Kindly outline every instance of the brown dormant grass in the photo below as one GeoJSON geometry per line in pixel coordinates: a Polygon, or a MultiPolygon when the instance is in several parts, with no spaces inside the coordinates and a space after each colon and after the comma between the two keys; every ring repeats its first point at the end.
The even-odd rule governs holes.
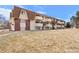
{"type": "Polygon", "coordinates": [[[33,52],[37,52],[41,53],[39,52],[45,53],[45,52],[49,53],[56,52],[79,52],[79,29],[63,29],[59,30],[49,30],[45,31],[47,30],[43,31],[23,31],[15,32],[9,35],[0,37],[0,52],[15,52],[20,53],[23,52],[21,53],[25,52],[23,53],[27,52],[31,53],[33,52]]]}

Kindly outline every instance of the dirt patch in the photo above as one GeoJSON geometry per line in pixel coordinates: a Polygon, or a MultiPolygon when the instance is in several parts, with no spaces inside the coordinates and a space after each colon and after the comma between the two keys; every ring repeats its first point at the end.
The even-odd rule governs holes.
{"type": "Polygon", "coordinates": [[[59,52],[57,53],[62,52],[79,52],[79,29],[62,29],[60,30],[55,30],[41,31],[21,31],[15,32],[9,35],[2,37],[0,37],[0,52],[14,52],[15,54],[15,52],[19,53],[24,52],[24,53],[29,52],[30,53],[35,52],[39,53],[37,52],[42,53],[40,52],[45,53],[59,52]]]}

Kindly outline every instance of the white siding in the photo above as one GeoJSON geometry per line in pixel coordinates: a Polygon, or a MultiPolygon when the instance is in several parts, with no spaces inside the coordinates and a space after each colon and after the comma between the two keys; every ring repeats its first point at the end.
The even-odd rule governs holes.
{"type": "Polygon", "coordinates": [[[20,30],[23,31],[25,30],[26,24],[25,22],[27,22],[24,20],[28,20],[28,16],[26,11],[25,10],[21,10],[19,18],[20,18],[20,30]]]}
{"type": "Polygon", "coordinates": [[[28,19],[28,16],[26,11],[25,10],[21,10],[19,18],[22,19],[28,19]],[[23,12],[23,13],[22,14],[22,12],[23,12]]]}
{"type": "Polygon", "coordinates": [[[35,30],[35,20],[31,20],[30,23],[30,30],[35,30]]]}
{"type": "Polygon", "coordinates": [[[12,16],[10,19],[10,24],[12,32],[13,31],[15,30],[15,25],[14,18],[12,16]]]}
{"type": "Polygon", "coordinates": [[[46,24],[47,27],[51,27],[52,29],[52,24],[46,24]]]}
{"type": "Polygon", "coordinates": [[[21,19],[20,22],[20,30],[23,31],[25,30],[26,24],[24,19],[21,19]]]}
{"type": "Polygon", "coordinates": [[[42,26],[44,25],[41,23],[36,23],[35,26],[43,27],[42,26]]]}

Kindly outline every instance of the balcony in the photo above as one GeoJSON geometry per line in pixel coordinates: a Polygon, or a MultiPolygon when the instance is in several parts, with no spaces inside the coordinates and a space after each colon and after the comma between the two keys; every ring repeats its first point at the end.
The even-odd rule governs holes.
{"type": "Polygon", "coordinates": [[[52,24],[46,24],[46,27],[52,27],[52,24]]]}
{"type": "Polygon", "coordinates": [[[43,27],[42,26],[44,25],[41,23],[36,23],[35,26],[43,27]]]}
{"type": "Polygon", "coordinates": [[[43,20],[42,19],[44,18],[41,16],[36,16],[35,19],[43,20]]]}
{"type": "Polygon", "coordinates": [[[44,21],[52,22],[51,21],[53,20],[51,19],[44,19],[44,21]]]}
{"type": "Polygon", "coordinates": [[[56,23],[63,24],[64,24],[64,22],[59,21],[56,23]]]}

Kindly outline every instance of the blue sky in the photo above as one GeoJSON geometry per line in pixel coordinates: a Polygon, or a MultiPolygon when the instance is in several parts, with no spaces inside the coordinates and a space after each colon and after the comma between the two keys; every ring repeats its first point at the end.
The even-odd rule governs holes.
{"type": "MultiPolygon", "coordinates": [[[[66,21],[69,21],[70,17],[74,15],[75,15],[76,11],[79,11],[79,6],[77,5],[18,5],[18,7],[19,7],[31,10],[39,13],[46,14],[46,15],[56,17],[66,21]]],[[[10,13],[13,7],[12,5],[0,5],[0,14],[2,14],[3,13],[8,19],[9,15],[9,11],[10,13]],[[3,10],[4,10],[4,11],[3,12],[3,10]]]]}

